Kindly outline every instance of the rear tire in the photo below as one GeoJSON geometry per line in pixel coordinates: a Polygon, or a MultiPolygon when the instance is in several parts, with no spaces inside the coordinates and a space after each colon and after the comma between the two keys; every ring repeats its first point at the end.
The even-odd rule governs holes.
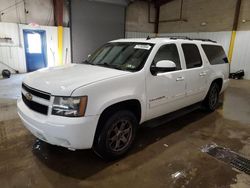
{"type": "Polygon", "coordinates": [[[210,88],[204,101],[203,100],[203,105],[207,111],[212,112],[215,110],[218,105],[219,99],[219,93],[220,91],[219,86],[218,84],[214,82],[210,87],[210,88]]]}
{"type": "Polygon", "coordinates": [[[97,155],[104,159],[109,161],[117,159],[125,155],[131,147],[134,141],[136,133],[136,130],[138,126],[138,121],[133,113],[129,111],[125,110],[123,110],[115,112],[108,117],[100,121],[100,126],[97,126],[102,130],[97,130],[97,134],[95,137],[93,148],[97,155]]]}

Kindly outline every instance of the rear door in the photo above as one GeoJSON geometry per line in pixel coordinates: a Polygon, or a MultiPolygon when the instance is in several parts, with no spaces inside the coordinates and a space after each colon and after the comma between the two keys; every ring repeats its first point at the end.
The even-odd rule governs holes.
{"type": "Polygon", "coordinates": [[[193,104],[202,100],[206,94],[207,82],[208,68],[204,62],[201,56],[200,50],[201,50],[199,46],[193,43],[183,43],[181,44],[183,55],[184,61],[186,65],[185,75],[186,81],[186,101],[188,105],[193,104]]]}
{"type": "Polygon", "coordinates": [[[211,66],[210,66],[213,71],[214,72],[224,76],[224,79],[228,79],[229,75],[229,64],[228,59],[223,48],[219,45],[207,44],[203,44],[201,45],[203,50],[204,51],[207,58],[207,60],[211,66]]]}

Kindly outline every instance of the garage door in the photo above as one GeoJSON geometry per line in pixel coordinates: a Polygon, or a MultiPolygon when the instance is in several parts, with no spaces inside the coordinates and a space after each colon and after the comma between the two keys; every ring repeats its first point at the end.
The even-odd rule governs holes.
{"type": "Polygon", "coordinates": [[[120,3],[113,3],[109,1],[109,3],[93,1],[83,0],[72,0],[70,8],[71,14],[71,20],[72,54],[72,58],[73,62],[79,62],[85,59],[91,53],[97,48],[108,41],[120,38],[124,38],[125,32],[125,4],[120,3]]]}

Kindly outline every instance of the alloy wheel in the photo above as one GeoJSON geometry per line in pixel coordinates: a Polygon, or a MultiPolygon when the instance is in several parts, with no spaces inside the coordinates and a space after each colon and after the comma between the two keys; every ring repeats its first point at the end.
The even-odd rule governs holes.
{"type": "Polygon", "coordinates": [[[107,143],[109,147],[112,151],[117,152],[121,151],[126,148],[129,144],[131,140],[132,136],[132,123],[128,120],[122,119],[124,120],[119,120],[113,124],[108,132],[108,136],[107,143]]]}

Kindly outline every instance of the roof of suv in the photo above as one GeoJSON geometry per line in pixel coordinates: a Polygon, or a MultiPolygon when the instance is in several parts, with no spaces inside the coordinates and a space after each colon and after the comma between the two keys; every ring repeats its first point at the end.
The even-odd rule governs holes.
{"type": "Polygon", "coordinates": [[[144,43],[148,43],[155,44],[165,42],[177,42],[175,41],[184,42],[200,43],[205,44],[212,44],[219,45],[216,42],[209,39],[195,39],[184,37],[179,38],[177,37],[172,37],[160,38],[162,37],[151,38],[147,37],[149,38],[133,38],[121,39],[110,41],[113,42],[133,42],[144,43]]]}

